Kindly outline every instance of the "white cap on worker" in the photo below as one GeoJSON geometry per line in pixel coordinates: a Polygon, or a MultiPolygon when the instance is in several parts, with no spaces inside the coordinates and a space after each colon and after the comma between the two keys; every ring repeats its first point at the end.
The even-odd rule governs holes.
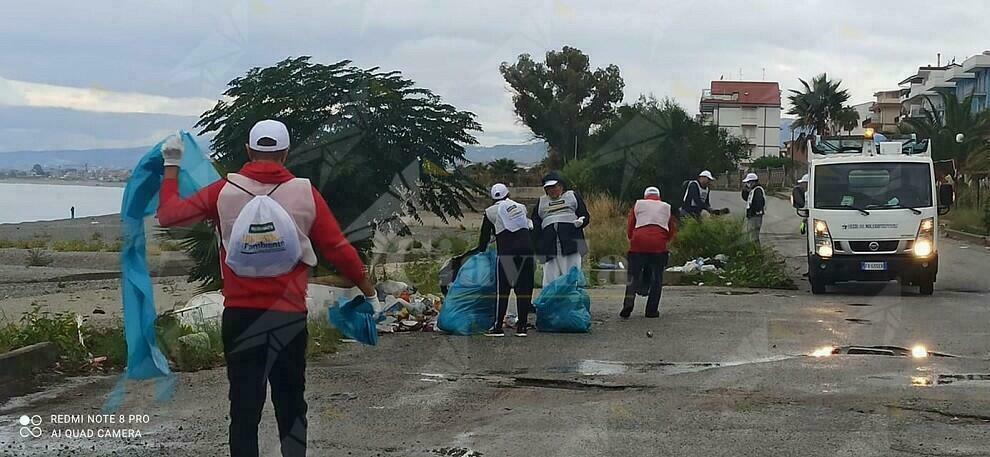
{"type": "Polygon", "coordinates": [[[743,180],[744,183],[754,181],[758,181],[759,177],[756,173],[748,173],[743,180]]]}
{"type": "Polygon", "coordinates": [[[504,184],[500,183],[496,183],[491,187],[490,194],[493,200],[499,200],[503,199],[507,197],[509,193],[509,189],[504,184]]]}
{"type": "Polygon", "coordinates": [[[651,195],[660,196],[660,191],[657,187],[651,186],[652,187],[647,187],[644,192],[644,197],[646,197],[651,195]]]}
{"type": "Polygon", "coordinates": [[[808,183],[809,181],[809,176],[808,174],[804,174],[798,181],[798,183],[808,183]]]}
{"type": "Polygon", "coordinates": [[[263,120],[256,123],[250,131],[248,147],[254,151],[263,152],[278,152],[288,149],[290,145],[289,133],[287,127],[281,122],[273,120],[263,120]]]}
{"type": "Polygon", "coordinates": [[[704,177],[714,181],[715,179],[711,172],[707,170],[705,170],[700,173],[699,173],[698,177],[704,177]]]}

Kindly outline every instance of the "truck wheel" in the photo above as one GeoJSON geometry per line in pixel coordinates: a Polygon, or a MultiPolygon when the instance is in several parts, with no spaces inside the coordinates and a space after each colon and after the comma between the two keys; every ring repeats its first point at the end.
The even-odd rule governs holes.
{"type": "Polygon", "coordinates": [[[933,295],[934,289],[934,278],[929,276],[921,278],[918,283],[919,287],[919,294],[923,296],[929,296],[933,295]]]}

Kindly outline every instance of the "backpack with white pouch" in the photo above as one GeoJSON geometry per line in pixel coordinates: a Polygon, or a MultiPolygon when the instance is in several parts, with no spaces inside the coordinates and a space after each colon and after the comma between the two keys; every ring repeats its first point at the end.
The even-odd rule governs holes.
{"type": "Polygon", "coordinates": [[[303,256],[297,225],[292,217],[279,203],[270,197],[282,184],[276,185],[267,195],[257,195],[228,180],[230,184],[252,196],[234,221],[230,234],[225,261],[234,273],[243,277],[274,277],[282,275],[294,269],[303,256]]]}

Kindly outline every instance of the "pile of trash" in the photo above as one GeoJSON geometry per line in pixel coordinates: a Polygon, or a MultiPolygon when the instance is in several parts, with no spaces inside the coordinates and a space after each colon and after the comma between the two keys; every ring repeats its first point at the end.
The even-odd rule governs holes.
{"type": "Polygon", "coordinates": [[[724,254],[720,254],[709,258],[698,258],[687,261],[683,266],[675,266],[667,268],[665,271],[671,273],[681,273],[687,275],[693,275],[703,273],[719,273],[725,268],[729,261],[729,257],[724,254]]]}
{"type": "Polygon", "coordinates": [[[379,300],[382,306],[381,310],[378,314],[378,322],[377,326],[379,333],[413,332],[418,331],[433,332],[436,328],[436,323],[442,304],[442,299],[438,296],[431,294],[419,294],[415,288],[403,282],[387,280],[379,283],[376,287],[379,300]]]}

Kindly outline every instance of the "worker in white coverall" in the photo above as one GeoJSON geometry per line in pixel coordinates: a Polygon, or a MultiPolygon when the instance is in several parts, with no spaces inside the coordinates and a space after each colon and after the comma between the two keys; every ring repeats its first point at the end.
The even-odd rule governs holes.
{"type": "Polygon", "coordinates": [[[536,252],[543,260],[543,278],[542,283],[544,287],[557,278],[567,274],[574,267],[581,268],[583,256],[587,254],[588,249],[583,230],[590,222],[590,215],[580,194],[573,190],[565,190],[563,179],[559,172],[553,171],[543,177],[543,186],[546,195],[542,196],[531,214],[536,234],[536,252]]]}

